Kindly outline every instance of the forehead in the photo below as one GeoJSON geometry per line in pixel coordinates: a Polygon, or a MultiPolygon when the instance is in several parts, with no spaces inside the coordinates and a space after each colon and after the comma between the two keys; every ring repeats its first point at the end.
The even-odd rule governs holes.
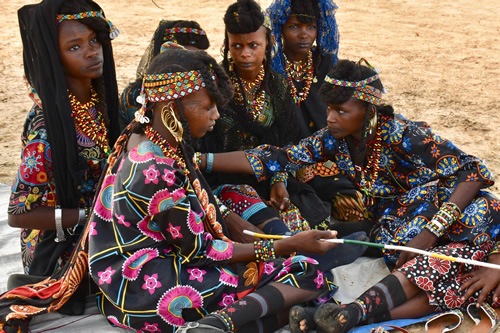
{"type": "Polygon", "coordinates": [[[207,104],[212,103],[212,99],[209,94],[207,89],[205,88],[201,88],[201,89],[192,93],[188,95],[183,98],[184,102],[184,104],[207,104]]]}
{"type": "Polygon", "coordinates": [[[308,18],[303,17],[302,19],[299,19],[297,15],[293,14],[291,14],[288,18],[285,24],[298,24],[296,25],[303,24],[307,24],[316,23],[317,20],[315,18],[311,17],[306,17],[308,18]]]}
{"type": "Polygon", "coordinates": [[[81,23],[77,20],[66,20],[58,24],[59,40],[63,41],[81,37],[94,33],[94,31],[87,26],[81,23]]]}
{"type": "Polygon", "coordinates": [[[256,42],[261,42],[266,41],[267,31],[265,27],[261,26],[257,31],[249,33],[243,34],[234,34],[227,32],[228,36],[228,39],[230,43],[240,43],[242,44],[256,42]]]}

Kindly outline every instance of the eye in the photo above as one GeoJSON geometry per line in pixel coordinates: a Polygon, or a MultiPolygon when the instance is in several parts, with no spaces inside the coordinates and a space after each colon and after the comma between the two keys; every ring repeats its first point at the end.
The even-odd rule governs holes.
{"type": "Polygon", "coordinates": [[[79,45],[78,45],[74,45],[70,47],[69,46],[69,51],[76,51],[81,48],[80,47],[79,45]]]}
{"type": "Polygon", "coordinates": [[[308,28],[310,30],[316,30],[317,28],[317,26],[315,25],[309,25],[308,28]]]}
{"type": "Polygon", "coordinates": [[[96,37],[95,37],[91,39],[90,42],[91,44],[95,44],[99,43],[99,42],[96,37]]]}
{"type": "Polygon", "coordinates": [[[241,47],[241,45],[239,44],[232,44],[229,46],[233,49],[240,49],[241,47]]]}
{"type": "Polygon", "coordinates": [[[257,43],[251,43],[250,46],[252,49],[256,48],[260,45],[257,43]]]}

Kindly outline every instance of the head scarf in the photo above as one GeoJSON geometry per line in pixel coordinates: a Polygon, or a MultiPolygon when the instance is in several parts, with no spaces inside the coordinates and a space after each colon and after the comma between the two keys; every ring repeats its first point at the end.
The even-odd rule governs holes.
{"type": "MultiPolygon", "coordinates": [[[[59,10],[65,0],[43,0],[41,3],[23,6],[18,12],[19,23],[23,45],[23,56],[25,76],[30,85],[34,88],[41,100],[44,112],[43,113],[48,135],[48,140],[51,146],[58,204],[65,208],[75,208],[79,206],[82,172],[85,167],[79,158],[76,140],[76,133],[71,111],[64,72],[59,55],[57,21],[59,10]]],[[[106,96],[106,102],[109,122],[109,144],[112,146],[119,133],[118,120],[118,96],[115,69],[111,45],[110,43],[103,43],[104,69],[103,73],[106,96]]],[[[99,13],[104,17],[102,10],[98,4],[90,0],[80,0],[85,3],[91,12],[99,13]]],[[[63,19],[72,19],[67,16],[63,19]]],[[[73,19],[83,19],[83,17],[73,19]]]]}
{"type": "MultiPolygon", "coordinates": [[[[331,56],[333,63],[337,62],[339,42],[339,33],[336,21],[335,14],[338,7],[332,0],[317,0],[320,14],[318,21],[318,32],[316,40],[317,48],[318,52],[324,56],[331,56]]],[[[283,53],[282,28],[291,14],[292,0],[274,0],[265,12],[270,19],[272,26],[272,31],[276,40],[275,46],[273,52],[274,54],[272,64],[273,69],[283,75],[286,75],[283,53]]]]}

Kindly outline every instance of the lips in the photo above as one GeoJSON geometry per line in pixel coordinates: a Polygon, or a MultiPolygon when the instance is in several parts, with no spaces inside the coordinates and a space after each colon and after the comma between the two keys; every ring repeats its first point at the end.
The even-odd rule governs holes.
{"type": "Polygon", "coordinates": [[[100,60],[96,62],[95,62],[86,68],[89,70],[96,70],[101,68],[103,63],[103,62],[104,61],[100,60]]]}

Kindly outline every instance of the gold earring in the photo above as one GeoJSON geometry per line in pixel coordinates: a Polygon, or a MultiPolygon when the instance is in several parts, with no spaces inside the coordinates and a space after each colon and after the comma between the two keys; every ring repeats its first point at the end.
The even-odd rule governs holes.
{"type": "Polygon", "coordinates": [[[374,130],[376,131],[378,119],[378,115],[376,110],[375,108],[373,117],[370,119],[369,124],[369,132],[370,136],[372,134],[374,130]]]}
{"type": "Polygon", "coordinates": [[[181,123],[176,117],[173,108],[168,106],[164,106],[161,111],[161,117],[163,125],[167,128],[174,137],[177,143],[181,143],[183,136],[183,128],[181,123]]]}

